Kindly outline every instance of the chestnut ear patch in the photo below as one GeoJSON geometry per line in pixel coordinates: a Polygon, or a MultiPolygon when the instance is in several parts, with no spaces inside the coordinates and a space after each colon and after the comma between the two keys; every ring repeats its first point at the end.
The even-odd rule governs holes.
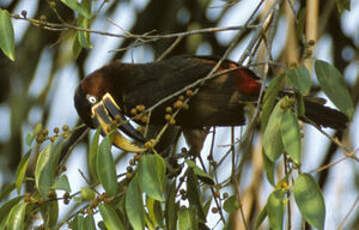
{"type": "Polygon", "coordinates": [[[98,99],[102,98],[105,93],[108,92],[111,86],[110,85],[109,86],[110,82],[106,81],[103,74],[98,71],[91,73],[89,76],[82,80],[81,86],[84,92],[86,92],[88,96],[92,95],[98,98],[98,99]]]}

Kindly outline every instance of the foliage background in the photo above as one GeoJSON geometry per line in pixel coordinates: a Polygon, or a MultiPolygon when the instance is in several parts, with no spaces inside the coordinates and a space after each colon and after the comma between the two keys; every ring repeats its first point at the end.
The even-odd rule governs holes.
{"type": "MultiPolygon", "coordinates": [[[[74,58],[72,53],[73,31],[54,31],[31,25],[26,20],[13,20],[16,39],[16,61],[12,62],[1,53],[0,58],[0,182],[3,192],[14,180],[16,168],[21,158],[29,148],[25,143],[26,135],[32,131],[36,124],[41,123],[52,132],[53,128],[67,124],[72,128],[80,124],[72,100],[75,89],[79,81],[89,73],[114,59],[119,59],[130,62],[142,62],[153,61],[168,49],[176,38],[162,39],[144,44],[137,40],[91,34],[92,49],[83,49],[78,58],[74,58]]],[[[99,8],[104,3],[98,0],[93,2],[93,11],[98,13],[91,25],[91,29],[120,34],[129,31],[133,34],[143,34],[155,30],[159,35],[211,27],[224,27],[234,25],[243,25],[260,1],[243,0],[238,2],[209,0],[154,0],[148,1],[134,0],[110,1],[99,8]]],[[[323,190],[327,207],[326,226],[330,229],[339,227],[343,221],[348,229],[357,229],[359,213],[357,208],[347,220],[343,220],[350,210],[358,202],[359,174],[358,162],[348,159],[338,162],[343,157],[342,151],[312,127],[306,127],[305,132],[303,162],[302,171],[309,171],[332,162],[337,162],[319,173],[313,173],[323,190]]],[[[356,106],[359,98],[359,65],[358,61],[359,33],[359,1],[355,0],[351,2],[351,11],[339,14],[334,0],[320,1],[319,17],[312,24],[318,23],[318,37],[314,52],[314,57],[330,61],[343,73],[350,89],[356,106]]],[[[261,150],[258,146],[261,136],[257,136],[252,146],[253,156],[243,160],[244,167],[240,182],[240,188],[245,214],[247,218],[260,210],[272,189],[262,173],[261,150]]],[[[169,55],[184,54],[207,54],[222,55],[232,42],[238,31],[233,31],[206,33],[184,37],[169,55]]],[[[290,66],[294,61],[290,42],[294,34],[290,22],[291,9],[281,6],[277,23],[271,30],[275,32],[272,53],[275,62],[290,66]]],[[[12,0],[1,0],[0,6],[13,14],[19,14],[23,10],[27,10],[27,17],[40,19],[41,15],[46,15],[46,21],[61,23],[47,1],[12,0]]],[[[86,183],[78,173],[79,168],[88,176],[86,165],[78,162],[85,162],[89,136],[76,145],[66,163],[72,191],[77,191],[86,183]]],[[[353,149],[358,148],[359,139],[358,126],[358,109],[350,126],[344,134],[343,143],[353,149]]],[[[237,61],[252,38],[253,32],[249,30],[240,36],[228,58],[237,61]]],[[[75,23],[74,12],[59,1],[55,1],[57,13],[68,23],[75,23]]],[[[216,133],[216,145],[231,144],[230,129],[221,129],[216,133]]],[[[114,150],[116,157],[120,159],[118,166],[118,173],[124,173],[129,157],[122,158],[118,150],[114,150]]],[[[74,209],[60,206],[60,219],[66,217],[74,209]]],[[[264,6],[255,15],[253,22],[258,22],[265,12],[264,6]]],[[[219,178],[225,178],[227,161],[218,171],[219,178]]],[[[306,1],[296,1],[294,8],[308,4],[306,1]]],[[[203,152],[204,159],[209,151],[210,139],[203,152]]],[[[300,226],[301,222],[300,218],[295,218],[292,226],[300,226]]],[[[323,97],[317,86],[311,90],[323,97]]],[[[220,193],[232,192],[232,188],[226,187],[220,193]]],[[[278,74],[279,69],[274,68],[269,76],[278,74]]],[[[239,137],[243,130],[237,127],[235,131],[239,137]]],[[[305,51],[303,44],[299,44],[299,52],[305,51]]],[[[259,65],[255,70],[260,74],[263,70],[259,65]]],[[[223,148],[216,146],[215,151],[224,152],[223,148]]],[[[185,141],[181,138],[178,146],[183,146],[185,141]]],[[[10,194],[5,193],[7,198],[15,195],[14,191],[10,194]]],[[[259,53],[258,63],[265,56],[259,53]]],[[[298,216],[298,210],[294,209],[294,216],[298,216]]],[[[331,130],[327,130],[331,135],[337,135],[331,130]]],[[[268,8],[272,1],[267,1],[268,8]]],[[[73,138],[66,143],[72,143],[73,138]]],[[[217,222],[213,220],[212,227],[217,222]]],[[[210,214],[217,218],[217,214],[210,214]]],[[[76,204],[71,202],[70,207],[76,204]]]]}

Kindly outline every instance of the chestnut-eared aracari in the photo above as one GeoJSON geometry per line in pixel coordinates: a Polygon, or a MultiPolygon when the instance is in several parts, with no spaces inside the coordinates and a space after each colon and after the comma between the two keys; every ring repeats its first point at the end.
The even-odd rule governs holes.
{"type": "MultiPolygon", "coordinates": [[[[145,139],[125,118],[132,117],[131,110],[140,104],[144,108],[149,108],[164,98],[175,93],[193,83],[207,76],[218,62],[218,58],[207,56],[195,56],[183,55],[156,62],[143,64],[132,64],[115,61],[97,70],[81,81],[75,93],[75,106],[80,117],[90,128],[101,127],[103,134],[108,134],[114,121],[119,121],[119,129],[132,138],[143,143],[145,139]]],[[[260,79],[253,72],[246,68],[240,68],[238,64],[226,59],[220,66],[216,73],[217,76],[206,81],[201,85],[198,93],[190,98],[187,109],[181,109],[176,118],[176,124],[185,129],[192,129],[213,126],[239,126],[245,124],[245,115],[244,108],[247,103],[255,103],[258,99],[261,87],[260,79]]],[[[345,129],[348,119],[343,113],[325,106],[320,100],[313,100],[304,96],[305,117],[319,125],[336,129],[345,129]]],[[[177,96],[166,101],[151,111],[150,124],[155,125],[162,125],[166,123],[166,108],[171,106],[177,101],[177,96]]],[[[123,150],[131,152],[141,152],[145,149],[132,144],[117,131],[114,135],[113,143],[123,150]]]]}

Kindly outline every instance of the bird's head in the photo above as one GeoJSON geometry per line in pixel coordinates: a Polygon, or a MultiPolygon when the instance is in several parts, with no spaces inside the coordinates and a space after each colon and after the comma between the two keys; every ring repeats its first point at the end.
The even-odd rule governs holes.
{"type": "Polygon", "coordinates": [[[96,71],[81,81],[79,85],[76,90],[75,95],[74,101],[75,103],[75,107],[80,117],[85,123],[88,127],[94,128],[97,126],[93,119],[92,108],[98,103],[102,100],[103,96],[107,93],[111,93],[111,86],[108,79],[106,81],[106,77],[100,71],[96,71]]]}
{"type": "Polygon", "coordinates": [[[118,124],[118,128],[129,136],[140,142],[144,142],[146,141],[142,134],[137,131],[127,120],[122,112],[120,107],[112,95],[119,93],[113,90],[115,84],[114,79],[107,71],[99,70],[94,72],[80,82],[75,94],[74,101],[75,107],[80,117],[88,127],[94,128],[101,127],[103,134],[107,134],[114,133],[113,143],[123,150],[130,152],[140,152],[144,149],[133,145],[126,139],[115,129],[113,129],[114,124],[118,124]]]}

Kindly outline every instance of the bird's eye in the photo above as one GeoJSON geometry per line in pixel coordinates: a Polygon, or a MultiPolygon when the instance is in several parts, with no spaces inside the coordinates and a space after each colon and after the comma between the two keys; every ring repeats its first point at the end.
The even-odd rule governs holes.
{"type": "Polygon", "coordinates": [[[97,102],[97,98],[95,96],[91,95],[86,95],[87,100],[92,104],[95,104],[97,102]]]}

